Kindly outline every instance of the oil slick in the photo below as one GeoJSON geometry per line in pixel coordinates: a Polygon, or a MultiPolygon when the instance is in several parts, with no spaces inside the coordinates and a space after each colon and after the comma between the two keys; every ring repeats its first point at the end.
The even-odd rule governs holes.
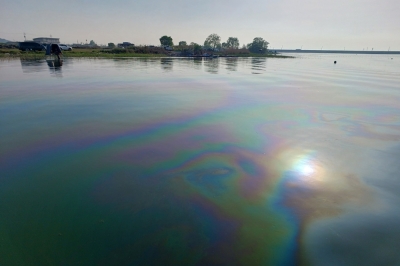
{"type": "Polygon", "coordinates": [[[357,256],[348,252],[346,259],[362,258],[357,265],[364,265],[374,257],[376,262],[385,255],[393,261],[398,257],[396,249],[400,233],[398,165],[400,125],[398,85],[400,75],[389,74],[398,68],[377,57],[342,57],[340,67],[333,67],[329,55],[305,60],[267,60],[261,69],[255,60],[239,59],[234,69],[226,68],[230,63],[221,58],[217,69],[202,61],[169,60],[166,69],[164,60],[68,60],[62,68],[67,75],[61,79],[50,79],[46,62],[17,62],[13,65],[22,69],[20,74],[0,61],[4,92],[0,109],[6,115],[2,116],[0,167],[5,174],[0,177],[0,212],[5,218],[0,225],[0,264],[41,262],[74,265],[83,260],[86,264],[191,265],[233,264],[254,265],[318,265],[330,258],[344,259],[342,247],[376,250],[380,254],[357,256]],[[349,235],[355,228],[364,227],[361,233],[349,235]],[[259,75],[250,75],[256,67],[259,75]]]}

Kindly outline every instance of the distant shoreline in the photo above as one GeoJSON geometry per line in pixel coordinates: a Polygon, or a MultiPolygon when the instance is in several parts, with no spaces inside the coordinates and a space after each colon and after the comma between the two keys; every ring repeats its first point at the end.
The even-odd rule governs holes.
{"type": "Polygon", "coordinates": [[[347,50],[312,50],[292,49],[270,49],[269,51],[275,52],[275,50],[277,54],[286,53],[326,53],[345,54],[400,54],[400,51],[367,51],[347,50]]]}
{"type": "MultiPolygon", "coordinates": [[[[79,49],[75,49],[72,51],[63,51],[63,58],[164,58],[168,57],[185,58],[207,58],[211,59],[213,57],[201,56],[177,56],[165,54],[157,53],[159,54],[149,53],[109,53],[101,52],[101,50],[92,49],[84,50],[79,49]]],[[[0,58],[10,58],[33,59],[45,59],[46,57],[44,52],[23,52],[16,49],[0,49],[0,58]]],[[[241,54],[223,55],[215,54],[219,57],[230,58],[241,58],[245,57],[262,58],[294,58],[293,56],[289,56],[278,54],[253,54],[241,54]]]]}

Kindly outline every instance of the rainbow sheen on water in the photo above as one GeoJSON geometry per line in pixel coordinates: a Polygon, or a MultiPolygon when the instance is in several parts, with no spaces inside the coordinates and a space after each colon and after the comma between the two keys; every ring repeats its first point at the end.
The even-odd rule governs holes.
{"type": "Polygon", "coordinates": [[[203,60],[171,58],[149,59],[67,59],[60,69],[39,60],[0,60],[0,265],[324,265],[400,265],[397,247],[400,235],[400,57],[391,55],[336,55],[303,55],[295,59],[251,58],[226,58],[203,60]]]}

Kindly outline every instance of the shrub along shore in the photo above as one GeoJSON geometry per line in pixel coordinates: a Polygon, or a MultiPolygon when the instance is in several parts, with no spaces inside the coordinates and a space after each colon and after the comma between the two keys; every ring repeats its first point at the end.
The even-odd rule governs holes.
{"type": "MultiPolygon", "coordinates": [[[[111,58],[134,57],[188,57],[186,56],[180,56],[180,50],[168,51],[160,47],[133,47],[124,49],[120,48],[109,49],[99,48],[76,48],[71,51],[63,51],[63,58],[111,58]]],[[[30,51],[25,52],[18,49],[0,48],[0,57],[5,58],[16,57],[26,59],[45,59],[45,51],[36,52],[30,51]]],[[[217,52],[213,54],[215,55],[223,57],[261,57],[284,58],[291,58],[290,56],[276,55],[271,53],[261,54],[250,53],[248,50],[237,49],[235,50],[231,49],[224,52],[217,52]]]]}

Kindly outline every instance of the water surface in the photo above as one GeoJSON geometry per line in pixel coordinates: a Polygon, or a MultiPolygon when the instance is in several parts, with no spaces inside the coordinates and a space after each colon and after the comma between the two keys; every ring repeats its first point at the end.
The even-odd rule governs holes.
{"type": "Polygon", "coordinates": [[[2,60],[0,64],[0,265],[313,265],[400,265],[398,249],[400,232],[400,55],[299,55],[294,59],[250,58],[224,58],[209,60],[169,58],[143,59],[67,59],[60,68],[39,60],[2,60]]]}

